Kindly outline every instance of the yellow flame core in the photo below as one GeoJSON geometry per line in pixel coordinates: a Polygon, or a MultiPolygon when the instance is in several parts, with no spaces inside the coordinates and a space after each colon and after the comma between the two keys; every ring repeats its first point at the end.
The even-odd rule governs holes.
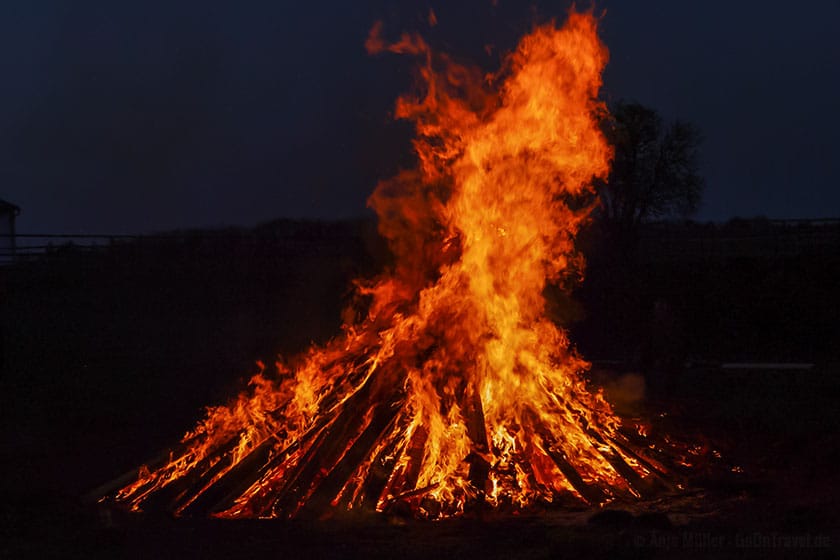
{"type": "Polygon", "coordinates": [[[582,264],[572,241],[591,208],[593,178],[606,176],[611,153],[597,123],[605,108],[596,99],[608,53],[597,37],[593,16],[572,12],[564,26],[545,25],[526,35],[498,75],[484,76],[430,51],[420,37],[404,35],[398,44],[386,45],[374,27],[367,48],[422,55],[423,96],[398,100],[396,115],[416,122],[418,168],[381,183],[369,201],[380,217],[380,231],[390,242],[396,257],[395,270],[359,287],[372,300],[368,317],[325,347],[311,349],[292,371],[279,368],[276,378],[260,373],[232,405],[210,409],[207,418],[184,438],[182,448],[162,467],[144,473],[115,497],[137,509],[169,485],[177,514],[189,510],[207,490],[231,477],[251,477],[251,485],[212,506],[218,516],[291,516],[325,499],[331,507],[369,507],[381,510],[403,501],[421,516],[457,515],[474,500],[524,507],[566,495],[602,502],[621,492],[636,493],[615,465],[624,464],[643,476],[645,470],[610,444],[619,424],[606,400],[587,389],[583,375],[589,365],[571,350],[565,332],[546,318],[543,291],[547,282],[561,282],[581,274],[582,264]]]}

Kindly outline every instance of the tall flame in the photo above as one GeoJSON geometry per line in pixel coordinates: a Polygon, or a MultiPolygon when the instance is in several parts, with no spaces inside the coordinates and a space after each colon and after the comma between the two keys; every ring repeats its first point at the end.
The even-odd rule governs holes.
{"type": "Polygon", "coordinates": [[[367,316],[324,347],[312,349],[273,376],[260,372],[232,405],[214,408],[163,465],[142,471],[139,479],[113,496],[137,509],[163,505],[176,513],[209,512],[220,517],[285,516],[356,506],[383,511],[403,503],[419,516],[457,515],[474,503],[523,507],[569,497],[600,504],[622,494],[639,495],[656,468],[622,442],[618,420],[601,394],[588,390],[583,374],[589,365],[571,349],[566,333],[545,316],[544,286],[579,279],[583,263],[572,242],[591,209],[593,179],[607,175],[611,152],[597,124],[606,109],[596,99],[608,53],[596,34],[597,21],[591,14],[571,12],[564,26],[544,25],[523,38],[500,72],[489,77],[433,52],[419,36],[403,35],[397,43],[385,43],[375,25],[366,44],[370,52],[386,51],[415,54],[421,58],[422,95],[399,99],[395,116],[415,122],[418,166],[380,184],[370,199],[396,258],[393,270],[371,281],[358,283],[359,293],[370,300],[367,316]]]}

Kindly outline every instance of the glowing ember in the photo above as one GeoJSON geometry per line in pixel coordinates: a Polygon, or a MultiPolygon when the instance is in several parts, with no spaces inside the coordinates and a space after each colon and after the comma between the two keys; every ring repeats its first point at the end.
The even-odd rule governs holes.
{"type": "Polygon", "coordinates": [[[591,208],[593,178],[606,176],[611,152],[597,125],[605,109],[596,99],[608,53],[596,35],[596,20],[589,14],[571,13],[562,29],[546,24],[524,38],[498,74],[487,77],[431,52],[421,38],[405,34],[397,44],[385,44],[376,25],[367,41],[368,50],[410,53],[422,57],[423,96],[398,100],[395,115],[416,122],[418,166],[380,184],[369,201],[380,217],[380,231],[389,241],[397,260],[394,269],[372,281],[359,283],[359,292],[370,300],[367,316],[323,348],[314,348],[272,376],[261,371],[232,405],[213,408],[164,465],[142,471],[138,480],[111,497],[136,509],[162,507],[177,513],[209,513],[221,517],[285,517],[349,507],[387,510],[400,504],[419,516],[455,516],[476,503],[521,508],[569,497],[598,505],[619,496],[636,496],[648,489],[660,468],[631,449],[608,402],[587,388],[583,374],[589,365],[570,349],[566,333],[546,318],[542,293],[546,283],[579,279],[583,264],[572,243],[591,208]]]}

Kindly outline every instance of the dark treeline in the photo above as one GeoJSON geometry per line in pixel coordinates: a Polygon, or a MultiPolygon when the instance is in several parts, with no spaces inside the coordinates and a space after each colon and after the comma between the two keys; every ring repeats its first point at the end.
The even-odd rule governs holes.
{"type": "Polygon", "coordinates": [[[657,223],[643,225],[634,243],[613,247],[595,226],[584,234],[583,244],[588,260],[587,278],[576,293],[585,314],[572,328],[585,354],[650,366],[656,361],[687,362],[764,361],[837,361],[840,344],[840,294],[835,285],[840,273],[840,221],[772,221],[760,218],[751,220],[735,219],[725,224],[657,223]]]}
{"type": "MultiPolygon", "coordinates": [[[[288,357],[338,334],[352,302],[352,278],[371,276],[388,264],[388,254],[371,221],[326,223],[280,221],[247,230],[183,232],[116,243],[93,251],[61,246],[36,259],[0,268],[0,323],[2,371],[0,394],[6,441],[0,459],[12,467],[1,480],[5,496],[38,488],[48,496],[77,495],[146,460],[149,450],[164,449],[194,424],[204,406],[223,403],[242,388],[256,369],[256,359],[271,364],[280,353],[288,357]]],[[[840,272],[837,223],[794,225],[750,219],[721,226],[691,224],[645,225],[635,251],[617,254],[592,227],[580,240],[588,262],[585,281],[569,297],[551,287],[546,290],[551,315],[571,327],[571,338],[586,358],[620,360],[644,373],[667,373],[683,368],[684,362],[761,361],[838,361],[840,292],[835,288],[840,272]]]]}

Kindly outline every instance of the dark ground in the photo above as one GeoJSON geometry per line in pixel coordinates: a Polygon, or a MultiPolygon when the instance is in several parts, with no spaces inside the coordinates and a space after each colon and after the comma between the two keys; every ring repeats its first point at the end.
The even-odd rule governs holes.
{"type": "MultiPolygon", "coordinates": [[[[68,249],[37,261],[0,269],[2,447],[0,557],[219,558],[243,557],[404,558],[462,557],[476,554],[484,558],[813,557],[836,558],[840,543],[836,510],[840,500],[840,421],[840,366],[828,338],[817,339],[817,366],[809,370],[723,370],[713,365],[675,369],[653,356],[658,375],[649,377],[645,400],[620,372],[599,371],[629,413],[653,416],[666,411],[662,424],[694,437],[711,458],[690,471],[690,491],[637,504],[615,504],[607,515],[588,509],[542,512],[538,515],[428,522],[359,515],[317,522],[175,520],[102,509],[82,499],[89,491],[136,466],[174,442],[198,419],[204,406],[226,401],[255,370],[255,359],[271,362],[276,352],[293,352],[337,332],[342,308],[349,302],[348,279],[376,269],[380,249],[362,224],[292,226],[275,235],[242,234],[137,243],[90,254],[68,249]]],[[[718,282],[727,301],[740,301],[738,330],[755,320],[757,333],[785,317],[766,316],[770,307],[718,282]]],[[[781,344],[778,353],[809,362],[808,329],[800,326],[796,344],[781,344]]],[[[830,279],[812,281],[812,291],[830,294],[818,316],[821,325],[837,300],[830,279]]],[[[764,342],[749,332],[738,347],[748,359],[760,360],[764,342]]],[[[749,271],[779,267],[745,263],[739,277],[727,283],[737,288],[755,285],[749,271]]],[[[788,314],[796,299],[786,293],[777,297],[788,314]]],[[[777,272],[781,282],[796,283],[801,274],[777,272]]],[[[684,293],[685,309],[705,307],[684,293]]],[[[707,344],[689,333],[682,336],[697,348],[707,344]]],[[[807,324],[809,302],[795,322],[807,324]]],[[[761,277],[767,294],[780,291],[761,277]]],[[[591,334],[587,346],[600,346],[591,334]]]]}

